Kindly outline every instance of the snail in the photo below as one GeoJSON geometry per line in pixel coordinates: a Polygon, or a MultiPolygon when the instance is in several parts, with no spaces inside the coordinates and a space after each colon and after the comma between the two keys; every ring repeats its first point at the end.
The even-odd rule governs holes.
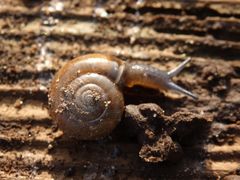
{"type": "Polygon", "coordinates": [[[148,65],[123,61],[113,56],[101,54],[87,54],[79,57],[65,64],[57,73],[53,79],[50,87],[49,98],[49,111],[51,116],[57,123],[60,129],[69,136],[84,140],[95,140],[103,137],[109,134],[114,129],[121,119],[124,109],[124,101],[121,89],[122,86],[131,87],[135,85],[140,85],[149,88],[164,90],[174,90],[196,99],[197,96],[179,86],[172,81],[171,78],[180,72],[190,60],[190,58],[187,59],[174,69],[166,73],[154,67],[148,65]]]}

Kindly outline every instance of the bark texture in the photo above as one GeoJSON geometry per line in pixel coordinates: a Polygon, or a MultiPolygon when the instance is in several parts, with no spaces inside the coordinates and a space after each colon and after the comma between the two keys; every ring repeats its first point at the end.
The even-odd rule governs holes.
{"type": "Polygon", "coordinates": [[[8,179],[63,179],[67,178],[82,179],[182,179],[196,179],[239,178],[240,170],[240,0],[233,0],[152,1],[110,0],[103,1],[83,0],[71,0],[67,1],[53,0],[49,1],[13,0],[0,1],[0,177],[8,179]],[[118,127],[109,137],[97,142],[85,142],[64,139],[48,114],[48,90],[49,84],[56,71],[68,61],[77,56],[92,52],[112,54],[124,60],[144,62],[165,70],[174,68],[187,57],[192,57],[192,63],[173,81],[199,95],[199,100],[195,101],[172,93],[163,94],[152,90],[136,87],[124,90],[126,108],[122,123],[118,127]],[[158,134],[153,130],[153,126],[167,127],[158,134]],[[164,121],[164,125],[152,122],[152,117],[164,121]],[[126,126],[136,128],[134,132],[125,131],[126,126]]]}

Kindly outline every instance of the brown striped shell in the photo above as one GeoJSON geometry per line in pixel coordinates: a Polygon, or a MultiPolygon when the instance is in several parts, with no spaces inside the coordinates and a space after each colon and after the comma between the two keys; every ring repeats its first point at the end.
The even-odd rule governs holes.
{"type": "Polygon", "coordinates": [[[90,55],[82,56],[74,60],[69,62],[61,69],[59,71],[52,82],[49,95],[50,113],[53,119],[57,121],[58,126],[62,129],[65,134],[84,140],[98,139],[107,135],[114,129],[121,119],[124,107],[124,102],[122,93],[119,90],[117,83],[118,79],[122,72],[118,69],[123,64],[117,58],[114,62],[112,57],[103,55],[92,54],[90,55]]]}

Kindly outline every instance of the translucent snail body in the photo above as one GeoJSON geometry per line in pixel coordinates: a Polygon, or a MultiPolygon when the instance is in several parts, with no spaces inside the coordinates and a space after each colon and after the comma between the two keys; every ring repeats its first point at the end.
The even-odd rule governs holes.
{"type": "Polygon", "coordinates": [[[124,110],[124,101],[121,89],[124,86],[131,87],[135,85],[141,85],[145,87],[163,90],[171,89],[180,92],[193,98],[197,97],[190,92],[180,87],[172,82],[171,78],[179,73],[189,61],[189,59],[180,64],[177,68],[167,73],[153,67],[143,64],[129,63],[122,61],[116,57],[100,54],[90,54],[88,55],[81,56],[65,64],[58,72],[53,79],[50,89],[49,96],[50,114],[65,134],[83,140],[92,140],[101,138],[109,134],[117,125],[121,119],[122,114],[124,110]]]}

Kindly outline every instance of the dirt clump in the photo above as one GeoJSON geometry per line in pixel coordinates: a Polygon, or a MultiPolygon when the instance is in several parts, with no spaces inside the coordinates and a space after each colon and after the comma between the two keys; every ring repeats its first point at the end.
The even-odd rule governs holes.
{"type": "Polygon", "coordinates": [[[210,123],[207,119],[200,115],[193,113],[187,112],[177,112],[169,116],[164,115],[164,110],[156,104],[150,103],[135,105],[130,105],[126,106],[124,122],[129,130],[130,134],[133,136],[137,136],[138,142],[142,145],[139,154],[140,158],[147,162],[158,163],[158,162],[169,161],[175,162],[182,158],[183,154],[181,143],[184,142],[186,145],[186,142],[191,143],[197,138],[201,136],[204,131],[209,128],[210,123]]]}

